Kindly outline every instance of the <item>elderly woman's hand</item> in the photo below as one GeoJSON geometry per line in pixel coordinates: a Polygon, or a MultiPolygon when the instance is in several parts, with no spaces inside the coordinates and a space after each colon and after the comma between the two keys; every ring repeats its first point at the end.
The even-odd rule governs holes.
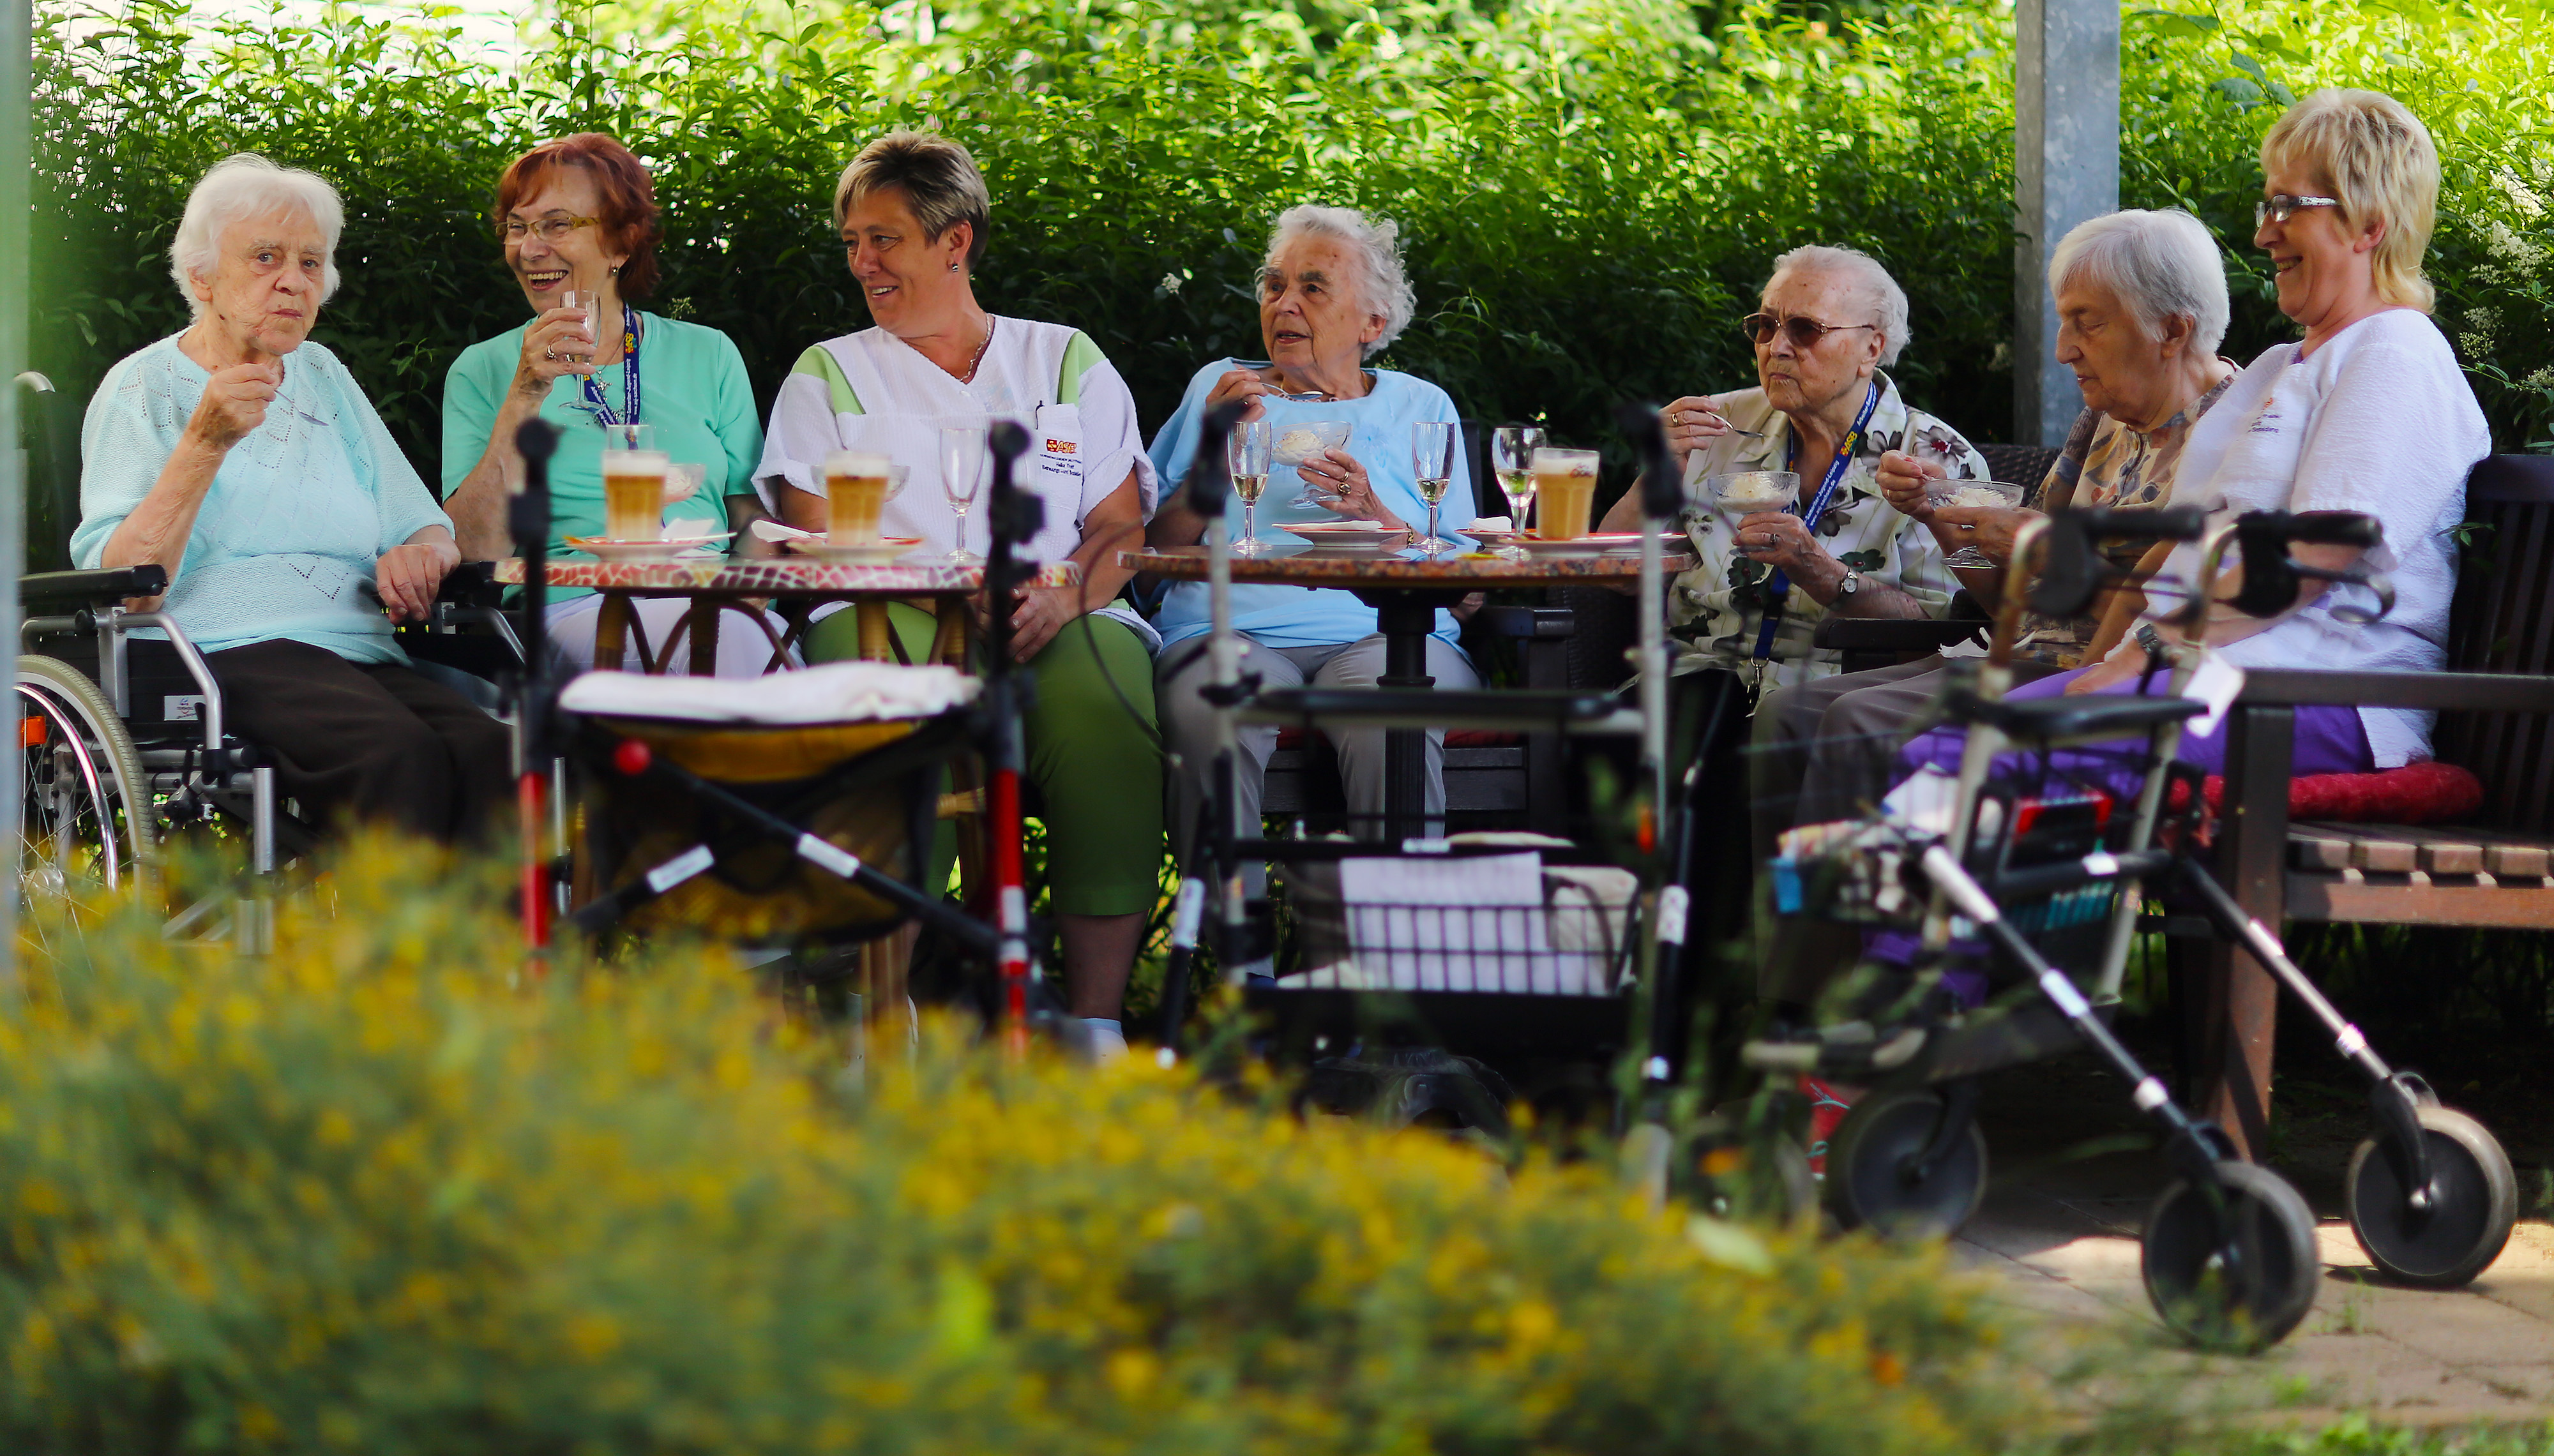
{"type": "Polygon", "coordinates": [[[563,376],[590,377],[594,371],[593,358],[597,348],[582,309],[554,308],[541,312],[525,330],[514,387],[523,393],[545,396],[553,381],[563,376]]]}
{"type": "Polygon", "coordinates": [[[1407,529],[1407,525],[1379,500],[1365,468],[1345,451],[1333,449],[1307,460],[1299,468],[1299,475],[1310,489],[1325,498],[1321,503],[1327,508],[1348,518],[1371,520],[1396,529],[1407,529]]]}
{"type": "Polygon", "coordinates": [[[1947,471],[1938,464],[1922,461],[1903,451],[1888,451],[1882,455],[1875,473],[1884,497],[1892,506],[1911,518],[1923,523],[1931,523],[1935,510],[1926,500],[1928,481],[1947,479],[1947,471]]]}
{"type": "Polygon", "coordinates": [[[1712,441],[1730,433],[1733,428],[1724,417],[1718,396],[1680,396],[1665,407],[1667,440],[1671,451],[1681,459],[1709,445],[1712,441]]]}
{"type": "Polygon", "coordinates": [[[1245,420],[1255,420],[1264,416],[1266,408],[1259,402],[1261,397],[1276,392],[1276,389],[1255,371],[1236,369],[1222,374],[1204,401],[1209,408],[1229,401],[1239,401],[1247,405],[1240,417],[1245,420]]]}
{"type": "Polygon", "coordinates": [[[460,560],[458,548],[448,540],[410,541],[384,552],[376,562],[375,588],[389,617],[396,622],[427,620],[441,581],[460,560]]]}
{"type": "Polygon", "coordinates": [[[1738,522],[1734,537],[1736,548],[1750,560],[1782,569],[1797,578],[1804,567],[1827,556],[1800,518],[1786,511],[1759,511],[1747,515],[1738,522]]]}
{"type": "Polygon", "coordinates": [[[186,430],[215,451],[225,451],[261,425],[282,382],[282,366],[271,361],[233,365],[211,374],[186,430]]]}
{"type": "Polygon", "coordinates": [[[2014,507],[1944,506],[1933,509],[1927,522],[1946,542],[1955,533],[1960,545],[1975,547],[2001,566],[2011,562],[2015,538],[2023,524],[2039,516],[2039,512],[2014,507]]]}

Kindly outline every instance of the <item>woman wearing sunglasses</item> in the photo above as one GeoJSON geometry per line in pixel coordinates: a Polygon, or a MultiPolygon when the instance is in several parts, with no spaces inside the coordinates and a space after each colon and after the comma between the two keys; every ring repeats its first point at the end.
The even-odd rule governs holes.
{"type": "MultiPolygon", "coordinates": [[[[1886,373],[1909,341],[1907,296],[1878,261],[1853,249],[1809,246],[1778,258],[1757,311],[1741,322],[1755,351],[1759,386],[1721,395],[1680,397],[1667,407],[1667,435],[1689,484],[1728,471],[1796,471],[1800,479],[1798,506],[1748,514],[1732,526],[1708,511],[1689,511],[1683,521],[1701,561],[1677,581],[1670,603],[1672,631],[1683,647],[1674,667],[1679,675],[1713,669],[1737,673],[1759,691],[1837,673],[1841,654],[1810,646],[1816,622],[1828,614],[1896,618],[1941,616],[1956,585],[1931,532],[1888,504],[1877,475],[1883,454],[1901,448],[1940,463],[1954,478],[1985,479],[1986,463],[1955,429],[1906,404],[1886,373]]],[[[1603,530],[1637,530],[1638,492],[1627,492],[1608,513],[1603,530]]]]}

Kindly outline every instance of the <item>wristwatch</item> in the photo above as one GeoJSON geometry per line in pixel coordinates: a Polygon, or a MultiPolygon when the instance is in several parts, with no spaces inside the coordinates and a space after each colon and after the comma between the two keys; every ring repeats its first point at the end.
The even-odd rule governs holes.
{"type": "Polygon", "coordinates": [[[1837,591],[1839,596],[1854,596],[1858,591],[1861,575],[1859,569],[1849,569],[1838,585],[1837,591]]]}

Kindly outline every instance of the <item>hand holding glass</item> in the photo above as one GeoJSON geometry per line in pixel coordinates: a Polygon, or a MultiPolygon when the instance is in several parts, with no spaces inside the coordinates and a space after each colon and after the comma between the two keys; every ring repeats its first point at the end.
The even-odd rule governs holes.
{"type": "MultiPolygon", "coordinates": [[[[2027,497],[2028,487],[2014,483],[1944,479],[1927,479],[1925,494],[1927,503],[1935,508],[1958,507],[2017,508],[2027,497]]],[[[1992,569],[1999,564],[1972,543],[1944,558],[1945,566],[1972,569],[1992,569]]]]}

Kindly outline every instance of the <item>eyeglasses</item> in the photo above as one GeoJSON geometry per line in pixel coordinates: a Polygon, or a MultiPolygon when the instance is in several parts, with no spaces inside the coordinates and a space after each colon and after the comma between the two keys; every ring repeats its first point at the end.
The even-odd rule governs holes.
{"type": "Polygon", "coordinates": [[[521,244],[528,234],[536,234],[546,244],[554,246],[563,241],[570,232],[579,228],[599,225],[601,220],[593,217],[551,216],[527,223],[519,219],[508,219],[499,225],[499,234],[507,244],[521,244]]]}
{"type": "Polygon", "coordinates": [[[1759,312],[1747,316],[1740,321],[1741,330],[1749,340],[1758,345],[1768,344],[1779,330],[1785,335],[1797,350],[1809,350],[1830,332],[1858,329],[1877,329],[1877,324],[1826,324],[1805,316],[1780,317],[1771,313],[1759,312]]]}
{"type": "Polygon", "coordinates": [[[2269,220],[2285,225],[2298,210],[2319,207],[2340,207],[2340,199],[2321,196],[2274,194],[2257,202],[2254,211],[2257,229],[2269,220]]]}

